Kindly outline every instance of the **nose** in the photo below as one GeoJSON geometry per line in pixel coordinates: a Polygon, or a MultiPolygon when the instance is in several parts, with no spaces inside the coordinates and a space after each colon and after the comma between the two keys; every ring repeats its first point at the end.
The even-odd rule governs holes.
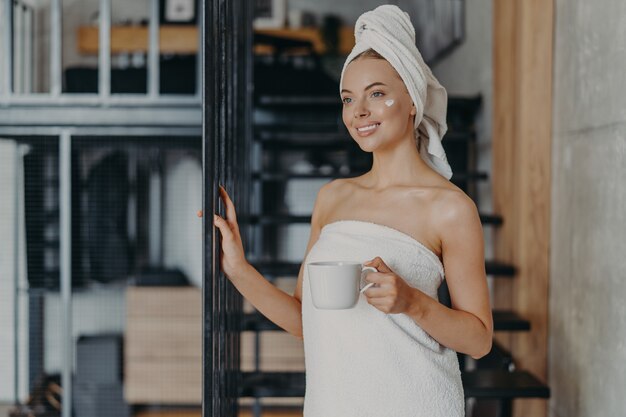
{"type": "Polygon", "coordinates": [[[369,114],[369,110],[364,100],[358,100],[354,107],[354,117],[356,118],[367,117],[369,114]]]}

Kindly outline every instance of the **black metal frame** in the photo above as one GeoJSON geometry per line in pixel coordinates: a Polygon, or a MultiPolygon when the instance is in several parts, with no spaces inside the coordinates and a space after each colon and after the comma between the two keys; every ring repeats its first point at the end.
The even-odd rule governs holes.
{"type": "Polygon", "coordinates": [[[223,204],[219,200],[218,185],[224,185],[236,205],[238,214],[245,216],[249,213],[249,200],[250,174],[248,152],[252,137],[251,122],[252,95],[250,90],[252,65],[252,7],[246,0],[215,0],[202,2],[202,73],[203,133],[203,176],[204,180],[203,205],[204,260],[203,267],[204,280],[203,291],[203,367],[202,416],[236,416],[238,412],[238,399],[241,380],[239,361],[239,336],[241,324],[242,298],[219,269],[220,237],[213,225],[213,212],[225,216],[223,204]]]}

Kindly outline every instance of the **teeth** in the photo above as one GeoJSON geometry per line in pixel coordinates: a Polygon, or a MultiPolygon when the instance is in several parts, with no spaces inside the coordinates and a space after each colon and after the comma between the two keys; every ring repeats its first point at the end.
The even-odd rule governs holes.
{"type": "Polygon", "coordinates": [[[379,125],[378,123],[361,128],[356,129],[361,132],[366,131],[372,130],[373,129],[379,125]]]}

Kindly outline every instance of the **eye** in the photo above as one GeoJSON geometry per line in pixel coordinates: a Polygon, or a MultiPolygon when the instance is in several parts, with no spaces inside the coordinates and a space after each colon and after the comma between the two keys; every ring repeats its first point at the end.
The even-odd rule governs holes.
{"type": "Polygon", "coordinates": [[[342,101],[344,104],[348,104],[350,103],[346,100],[351,100],[351,98],[347,97],[345,98],[343,98],[342,101]]]}
{"type": "Polygon", "coordinates": [[[374,91],[372,94],[373,97],[379,97],[384,95],[384,93],[380,91],[374,91]],[[375,96],[375,94],[380,94],[379,96],[375,96]]]}

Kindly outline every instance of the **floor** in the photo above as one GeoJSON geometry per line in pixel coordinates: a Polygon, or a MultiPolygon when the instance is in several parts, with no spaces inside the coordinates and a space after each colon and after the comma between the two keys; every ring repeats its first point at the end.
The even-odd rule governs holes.
{"type": "MultiPolygon", "coordinates": [[[[302,412],[296,411],[282,410],[277,411],[265,411],[262,413],[262,417],[302,417],[302,412]]],[[[251,417],[253,416],[252,412],[248,411],[241,411],[238,417],[251,417]]]]}

